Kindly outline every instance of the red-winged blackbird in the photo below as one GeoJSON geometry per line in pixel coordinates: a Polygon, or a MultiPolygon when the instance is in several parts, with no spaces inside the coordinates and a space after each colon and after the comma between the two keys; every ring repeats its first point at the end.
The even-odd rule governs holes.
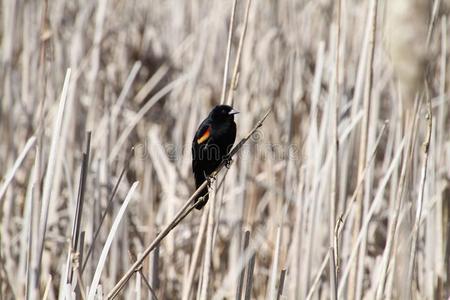
{"type": "MultiPolygon", "coordinates": [[[[192,145],[192,167],[195,178],[196,188],[200,187],[206,179],[220,164],[226,157],[228,153],[231,149],[234,143],[236,135],[236,125],[234,121],[234,115],[240,112],[227,105],[218,105],[210,112],[208,116],[200,125],[196,132],[192,145]]],[[[203,188],[196,200],[195,208],[201,210],[208,200],[207,188],[203,188]]]]}

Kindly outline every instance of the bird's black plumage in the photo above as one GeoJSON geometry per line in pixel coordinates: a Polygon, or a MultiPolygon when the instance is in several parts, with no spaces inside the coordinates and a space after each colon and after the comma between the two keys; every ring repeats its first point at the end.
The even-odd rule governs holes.
{"type": "MultiPolygon", "coordinates": [[[[230,106],[226,105],[218,105],[210,112],[208,116],[200,125],[197,130],[192,143],[192,167],[195,179],[196,188],[200,187],[206,179],[221,163],[233,146],[236,136],[236,125],[234,121],[234,114],[239,113],[230,106]]],[[[195,208],[200,209],[208,202],[207,188],[204,188],[198,196],[195,208]]]]}

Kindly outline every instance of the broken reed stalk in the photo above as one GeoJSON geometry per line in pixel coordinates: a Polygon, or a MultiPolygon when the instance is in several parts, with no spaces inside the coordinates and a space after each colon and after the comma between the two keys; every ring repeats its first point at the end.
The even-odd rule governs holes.
{"type": "Polygon", "coordinates": [[[282,269],[280,276],[279,284],[277,292],[277,300],[280,300],[283,294],[284,285],[286,274],[287,269],[282,269]]]}
{"type": "Polygon", "coordinates": [[[256,257],[256,253],[254,253],[251,257],[247,270],[246,288],[245,290],[244,299],[246,300],[250,300],[251,298],[251,294],[253,283],[253,274],[255,263],[256,257]]]}
{"type": "Polygon", "coordinates": [[[275,246],[275,248],[273,254],[271,272],[269,279],[267,291],[267,295],[268,299],[275,299],[276,297],[276,285],[278,270],[278,266],[280,258],[280,253],[281,241],[281,226],[278,226],[277,231],[275,246]]]}
{"type": "MultiPolygon", "coordinates": [[[[142,254],[116,284],[107,296],[107,299],[114,299],[118,294],[122,290],[133,274],[139,270],[141,265],[150,253],[170,232],[180,222],[192,211],[194,202],[202,190],[207,187],[209,181],[205,181],[191,196],[177,213],[172,222],[169,223],[157,236],[142,254]]],[[[253,128],[246,137],[241,140],[230,152],[228,156],[230,159],[237,153],[256,131],[256,130],[260,128],[272,109],[269,109],[257,124],[253,128]]],[[[225,165],[225,160],[219,166],[208,178],[215,178],[217,175],[225,165]]]]}
{"type": "MultiPolygon", "coordinates": [[[[79,245],[79,241],[81,232],[81,219],[83,210],[84,198],[86,188],[86,184],[89,164],[90,151],[91,137],[91,132],[88,130],[86,140],[86,148],[83,154],[82,164],[81,166],[78,192],[76,205],[75,214],[73,221],[72,231],[71,244],[70,250],[68,256],[68,262],[67,267],[71,266],[70,265],[70,258],[72,254],[80,251],[79,245]]],[[[73,269],[73,265],[68,272],[67,282],[71,284],[72,283],[73,269]]]]}

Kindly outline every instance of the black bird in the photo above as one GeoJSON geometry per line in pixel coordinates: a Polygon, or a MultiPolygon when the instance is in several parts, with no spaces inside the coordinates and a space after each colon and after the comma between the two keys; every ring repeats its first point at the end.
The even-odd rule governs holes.
{"type": "MultiPolygon", "coordinates": [[[[234,115],[240,112],[227,105],[218,105],[210,112],[208,116],[200,125],[196,132],[192,145],[192,167],[195,178],[196,188],[200,187],[206,179],[221,163],[224,160],[234,144],[236,136],[236,125],[234,121],[234,115]]],[[[208,200],[208,189],[204,188],[196,199],[195,209],[202,209],[208,200]]]]}

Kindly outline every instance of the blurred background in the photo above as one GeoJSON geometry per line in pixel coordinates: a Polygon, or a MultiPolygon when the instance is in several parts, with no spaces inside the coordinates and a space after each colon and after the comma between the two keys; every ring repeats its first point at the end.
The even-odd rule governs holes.
{"type": "MultiPolygon", "coordinates": [[[[215,195],[202,211],[193,210],[161,243],[119,293],[121,299],[393,299],[447,299],[449,295],[450,138],[448,108],[448,1],[406,0],[321,0],[249,1],[236,1],[227,82],[228,91],[235,64],[239,63],[233,106],[241,112],[235,119],[238,127],[237,141],[245,136],[270,107],[271,114],[235,157],[229,170],[222,170],[212,188],[215,195]],[[245,31],[240,60],[238,53],[241,36],[245,31]]],[[[221,97],[233,1],[202,0],[130,1],[1,0],[0,20],[0,299],[48,299],[104,297],[194,192],[190,148],[196,128],[221,97]]]]}

